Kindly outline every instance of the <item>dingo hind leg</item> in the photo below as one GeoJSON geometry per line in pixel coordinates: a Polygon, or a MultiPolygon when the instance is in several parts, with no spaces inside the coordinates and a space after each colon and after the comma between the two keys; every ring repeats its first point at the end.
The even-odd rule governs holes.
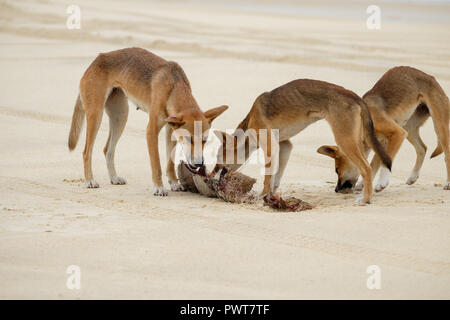
{"type": "Polygon", "coordinates": [[[107,99],[105,105],[105,110],[109,118],[109,134],[107,142],[103,151],[105,155],[110,180],[113,185],[122,185],[127,183],[126,179],[118,176],[116,172],[114,160],[115,154],[115,149],[118,141],[125,127],[127,121],[129,108],[127,97],[123,91],[118,88],[114,88],[107,99]]]}
{"type": "Polygon", "coordinates": [[[404,128],[408,133],[407,140],[412,144],[415,149],[416,153],[416,161],[411,173],[409,177],[406,182],[406,184],[410,185],[416,182],[419,176],[421,168],[423,164],[426,155],[427,147],[421,138],[419,132],[420,128],[426,121],[430,116],[428,108],[425,104],[420,104],[417,108],[413,115],[407,122],[404,128]]]}
{"type": "Polygon", "coordinates": [[[108,91],[106,80],[87,73],[82,79],[80,83],[80,94],[86,114],[86,144],[83,152],[83,156],[85,180],[87,188],[98,188],[99,184],[94,180],[92,170],[92,151],[100,124],[102,118],[104,105],[108,91]]]}

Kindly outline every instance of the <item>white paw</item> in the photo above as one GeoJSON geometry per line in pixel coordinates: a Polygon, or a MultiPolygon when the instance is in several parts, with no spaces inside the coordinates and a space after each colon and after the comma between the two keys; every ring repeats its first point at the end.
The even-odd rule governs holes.
{"type": "Polygon", "coordinates": [[[366,200],[365,201],[364,196],[360,196],[355,199],[355,203],[361,206],[364,206],[370,204],[370,200],[366,200]]]}
{"type": "Polygon", "coordinates": [[[407,179],[406,184],[410,185],[414,184],[417,180],[419,176],[418,174],[411,174],[411,176],[407,179]]]}
{"type": "Polygon", "coordinates": [[[86,187],[89,188],[99,188],[99,184],[94,180],[93,179],[86,182],[86,187]]]}
{"type": "Polygon", "coordinates": [[[127,180],[124,178],[116,176],[116,177],[111,178],[111,184],[116,185],[123,185],[127,184],[127,180]]]}
{"type": "Polygon", "coordinates": [[[358,181],[354,188],[355,191],[362,191],[363,189],[363,183],[362,181],[358,181]]]}
{"type": "Polygon", "coordinates": [[[157,186],[159,187],[154,187],[153,190],[153,195],[158,196],[167,196],[168,194],[167,190],[162,186],[157,186]]]}
{"type": "Polygon", "coordinates": [[[176,182],[169,182],[170,184],[171,191],[185,191],[185,189],[180,183],[176,182]]]}
{"type": "Polygon", "coordinates": [[[379,192],[385,189],[389,184],[389,180],[386,181],[378,182],[375,187],[375,191],[378,192],[379,192]]]}
{"type": "Polygon", "coordinates": [[[443,189],[446,190],[450,190],[450,181],[449,181],[444,185],[443,189]]]}
{"type": "Polygon", "coordinates": [[[385,189],[389,184],[389,180],[390,174],[389,170],[385,167],[382,167],[380,171],[380,175],[377,183],[375,187],[375,191],[378,192],[379,192],[385,189]]]}

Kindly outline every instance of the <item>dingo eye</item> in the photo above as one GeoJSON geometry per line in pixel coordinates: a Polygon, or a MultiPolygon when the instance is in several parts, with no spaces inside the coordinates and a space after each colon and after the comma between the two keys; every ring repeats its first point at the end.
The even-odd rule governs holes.
{"type": "Polygon", "coordinates": [[[335,168],[335,169],[336,174],[340,174],[338,172],[338,168],[335,168]]]}

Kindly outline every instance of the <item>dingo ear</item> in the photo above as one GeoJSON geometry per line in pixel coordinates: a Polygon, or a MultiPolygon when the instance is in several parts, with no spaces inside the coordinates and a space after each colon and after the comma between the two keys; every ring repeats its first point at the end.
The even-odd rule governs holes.
{"type": "Polygon", "coordinates": [[[211,109],[205,112],[204,113],[205,117],[211,122],[226,110],[228,109],[228,106],[226,105],[222,105],[222,106],[211,109]]]}
{"type": "Polygon", "coordinates": [[[166,123],[173,127],[175,129],[179,128],[180,127],[185,124],[185,121],[183,121],[182,117],[176,116],[169,116],[169,117],[165,119],[166,123]]]}
{"type": "Polygon", "coordinates": [[[317,152],[324,155],[328,156],[332,158],[336,158],[338,153],[338,148],[335,146],[330,146],[324,145],[317,149],[317,152]]]}

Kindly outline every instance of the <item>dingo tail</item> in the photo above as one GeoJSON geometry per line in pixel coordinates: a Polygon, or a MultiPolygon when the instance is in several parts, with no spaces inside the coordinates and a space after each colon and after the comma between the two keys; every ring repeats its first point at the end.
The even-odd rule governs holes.
{"type": "Polygon", "coordinates": [[[82,128],[85,116],[85,111],[84,111],[80,97],[80,95],[78,95],[74,109],[68,142],[68,147],[71,152],[76,146],[79,139],[81,128],[82,128]]]}
{"type": "MultiPolygon", "coordinates": [[[[432,83],[433,81],[432,87],[434,88],[435,94],[433,95],[433,99],[431,103],[443,105],[448,110],[450,110],[450,101],[448,97],[445,93],[441,86],[439,84],[433,76],[432,78],[432,83]]],[[[436,148],[431,155],[430,158],[433,158],[439,155],[444,152],[444,149],[440,141],[442,139],[438,139],[437,147],[436,148]]],[[[450,121],[445,125],[449,126],[450,125],[450,121]]]]}
{"type": "Polygon", "coordinates": [[[430,157],[431,158],[433,158],[439,155],[443,152],[442,146],[438,143],[438,145],[430,157]]]}

